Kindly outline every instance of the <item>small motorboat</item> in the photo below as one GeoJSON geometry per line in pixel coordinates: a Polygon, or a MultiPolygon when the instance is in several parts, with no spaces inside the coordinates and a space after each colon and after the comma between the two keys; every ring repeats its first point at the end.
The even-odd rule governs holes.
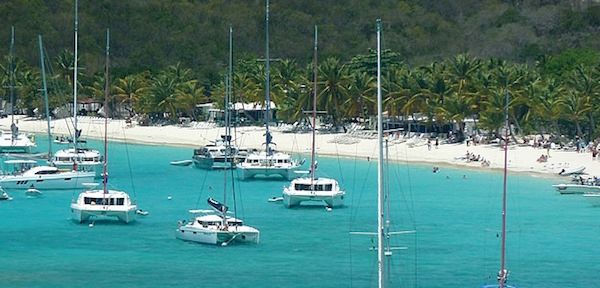
{"type": "Polygon", "coordinates": [[[558,174],[562,176],[566,176],[582,174],[585,169],[585,166],[577,166],[579,167],[568,168],[562,169],[558,174]]]}
{"type": "Polygon", "coordinates": [[[141,209],[137,209],[139,210],[136,210],[136,214],[144,216],[146,216],[150,213],[149,212],[141,209]]]}
{"type": "Polygon", "coordinates": [[[172,161],[171,160],[170,165],[179,166],[188,166],[192,164],[193,162],[193,160],[180,160],[178,161],[172,161]]]}
{"type": "Polygon", "coordinates": [[[12,196],[11,198],[8,193],[1,188],[3,187],[0,187],[0,201],[5,200],[12,200],[12,196]]]}
{"type": "Polygon", "coordinates": [[[27,189],[25,193],[27,196],[38,197],[42,195],[42,192],[39,190],[33,187],[32,187],[28,189],[27,189]]]}
{"type": "Polygon", "coordinates": [[[272,197],[268,199],[268,202],[278,202],[283,201],[283,197],[272,197]]]}

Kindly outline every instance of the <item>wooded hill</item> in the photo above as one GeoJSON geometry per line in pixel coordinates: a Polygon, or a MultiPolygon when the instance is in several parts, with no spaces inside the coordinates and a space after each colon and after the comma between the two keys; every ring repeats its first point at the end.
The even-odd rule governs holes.
{"type": "MultiPolygon", "coordinates": [[[[483,58],[500,58],[517,62],[534,61],[541,55],[553,55],[570,48],[584,48],[600,50],[600,0],[414,0],[410,1],[386,0],[375,1],[357,0],[271,0],[271,57],[295,59],[300,64],[310,63],[313,25],[319,25],[320,37],[320,58],[334,56],[345,61],[374,47],[374,22],[376,18],[383,18],[386,48],[399,53],[402,60],[411,65],[420,65],[464,53],[483,58]]],[[[264,58],[264,0],[80,0],[79,4],[81,61],[90,75],[102,70],[105,29],[110,27],[112,34],[113,71],[118,77],[147,70],[156,71],[179,62],[193,71],[200,80],[214,83],[227,59],[227,30],[229,25],[233,26],[236,58],[264,58]]],[[[37,35],[42,33],[49,56],[57,56],[63,50],[73,51],[73,0],[12,0],[0,2],[0,38],[5,45],[0,55],[7,54],[11,24],[16,28],[16,55],[31,65],[38,64],[37,35]]]]}

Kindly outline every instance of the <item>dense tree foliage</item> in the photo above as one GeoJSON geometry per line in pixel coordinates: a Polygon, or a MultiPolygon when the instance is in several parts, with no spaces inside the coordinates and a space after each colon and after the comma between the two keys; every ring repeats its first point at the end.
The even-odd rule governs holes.
{"type": "MultiPolygon", "coordinates": [[[[391,116],[422,115],[432,123],[461,123],[467,118],[478,119],[480,127],[496,133],[502,127],[504,96],[510,95],[510,120],[522,133],[541,132],[596,137],[600,131],[597,123],[600,115],[600,5],[591,0],[564,1],[476,0],[374,1],[354,0],[342,1],[272,0],[271,5],[271,48],[272,52],[271,91],[273,100],[279,108],[278,118],[285,121],[297,121],[310,106],[312,91],[312,26],[319,24],[318,109],[326,112],[333,124],[374,115],[374,19],[380,17],[384,20],[383,86],[386,109],[391,116]]],[[[79,88],[84,97],[102,99],[104,83],[104,28],[112,28],[110,104],[135,114],[158,114],[164,112],[172,119],[182,114],[193,117],[195,104],[211,101],[223,105],[227,47],[227,28],[233,25],[235,57],[233,91],[237,101],[253,102],[264,99],[264,21],[264,0],[174,0],[80,1],[80,72],[79,88]]],[[[14,0],[0,3],[1,26],[0,39],[10,39],[10,25],[16,26],[15,58],[8,58],[8,44],[0,65],[2,87],[9,86],[10,75],[14,75],[18,105],[31,113],[43,105],[39,92],[40,80],[37,34],[43,34],[50,72],[50,106],[57,107],[69,102],[71,97],[73,57],[73,0],[38,1],[14,0]]],[[[7,101],[8,89],[3,89],[2,96],[7,101]]]]}

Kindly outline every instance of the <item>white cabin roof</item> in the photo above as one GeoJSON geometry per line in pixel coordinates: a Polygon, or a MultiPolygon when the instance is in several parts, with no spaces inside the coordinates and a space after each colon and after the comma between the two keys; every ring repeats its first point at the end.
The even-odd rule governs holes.
{"type": "Polygon", "coordinates": [[[297,178],[291,181],[291,185],[298,184],[303,184],[310,185],[311,183],[316,185],[320,185],[331,184],[335,186],[339,185],[338,184],[338,181],[334,179],[328,178],[315,178],[314,181],[309,177],[304,177],[300,178],[297,178]]]}
{"type": "Polygon", "coordinates": [[[34,160],[27,160],[19,159],[17,160],[7,160],[3,162],[6,164],[35,164],[38,162],[34,160]]]}
{"type": "Polygon", "coordinates": [[[118,197],[129,198],[129,195],[125,192],[124,191],[112,190],[108,189],[107,194],[104,194],[104,190],[88,190],[80,193],[79,197],[89,197],[96,198],[109,197],[113,198],[118,197]]]}
{"type": "Polygon", "coordinates": [[[55,157],[71,157],[75,156],[90,157],[99,157],[101,153],[97,150],[87,149],[79,149],[76,153],[74,148],[67,148],[69,149],[64,149],[60,150],[55,153],[55,157]]]}
{"type": "Polygon", "coordinates": [[[281,152],[275,152],[271,154],[273,155],[267,155],[266,151],[262,151],[257,153],[252,153],[248,155],[247,159],[290,159],[291,157],[289,154],[281,152]]]}

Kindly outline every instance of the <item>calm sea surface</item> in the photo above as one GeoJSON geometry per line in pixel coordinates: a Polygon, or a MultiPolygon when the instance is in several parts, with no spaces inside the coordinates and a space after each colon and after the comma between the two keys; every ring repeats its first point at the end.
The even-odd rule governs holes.
{"type": "MultiPolygon", "coordinates": [[[[190,218],[186,210],[195,208],[206,209],[206,197],[223,198],[224,172],[168,165],[171,160],[191,159],[192,149],[112,143],[109,154],[110,187],[127,191],[136,199],[140,208],[151,212],[147,217],[140,216],[135,224],[123,225],[111,222],[96,222],[93,228],[71,221],[69,204],[78,191],[44,191],[43,198],[27,198],[22,191],[9,191],[14,200],[0,202],[0,287],[298,287],[371,287],[376,285],[376,240],[370,236],[350,235],[351,231],[374,232],[376,227],[376,162],[346,158],[320,158],[319,171],[322,176],[337,177],[347,192],[346,207],[327,212],[321,205],[287,209],[280,203],[267,202],[268,197],[279,196],[286,181],[270,180],[235,181],[238,216],[261,231],[260,245],[234,245],[218,247],[180,241],[173,236],[178,220],[190,218]]],[[[493,283],[499,267],[502,174],[498,172],[465,170],[444,167],[437,173],[431,173],[431,165],[410,165],[403,163],[390,163],[386,170],[390,193],[390,231],[417,230],[414,234],[391,236],[390,246],[407,248],[395,251],[388,259],[389,277],[393,287],[478,287],[483,283],[493,283]]],[[[508,247],[507,259],[511,283],[524,287],[600,287],[600,244],[600,207],[594,207],[580,196],[561,196],[549,186],[556,180],[509,174],[508,247]]],[[[37,138],[39,152],[47,149],[42,137],[37,138]]],[[[88,146],[101,148],[101,143],[93,141],[88,146]]]]}

